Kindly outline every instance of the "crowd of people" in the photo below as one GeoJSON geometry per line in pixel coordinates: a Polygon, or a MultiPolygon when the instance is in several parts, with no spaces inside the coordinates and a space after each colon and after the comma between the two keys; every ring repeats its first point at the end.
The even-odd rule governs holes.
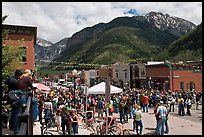
{"type": "Polygon", "coordinates": [[[78,113],[86,111],[92,111],[95,118],[101,119],[105,116],[113,116],[113,113],[119,113],[120,123],[124,124],[129,122],[129,119],[133,119],[133,130],[135,134],[142,135],[143,129],[143,125],[142,121],[143,113],[149,113],[149,107],[154,108],[155,117],[157,122],[156,130],[156,134],[162,135],[169,132],[168,123],[168,114],[175,111],[175,105],[178,105],[178,115],[181,116],[187,115],[191,116],[191,111],[192,103],[196,103],[196,109],[200,108],[199,107],[199,102],[202,96],[202,92],[186,92],[181,90],[171,91],[161,91],[153,89],[129,89],[123,93],[117,94],[111,94],[110,100],[108,105],[105,100],[105,95],[90,95],[86,96],[81,88],[79,86],[74,93],[73,87],[65,88],[55,88],[50,85],[51,91],[48,95],[44,94],[40,91],[37,92],[35,88],[32,85],[32,80],[31,73],[28,69],[23,72],[17,70],[14,76],[9,77],[7,81],[5,82],[8,86],[8,91],[14,91],[18,98],[20,98],[20,103],[16,104],[11,102],[11,114],[9,118],[9,128],[16,133],[18,132],[19,128],[18,114],[22,113],[21,112],[21,105],[26,102],[27,93],[29,88],[32,89],[34,94],[32,99],[33,119],[35,121],[43,122],[43,119],[51,118],[57,128],[58,133],[62,128],[63,135],[65,135],[67,131],[69,135],[74,134],[78,134],[78,127],[80,119],[78,113]],[[108,109],[108,113],[106,112],[106,108],[108,109]],[[186,108],[188,110],[185,112],[186,108]]]}

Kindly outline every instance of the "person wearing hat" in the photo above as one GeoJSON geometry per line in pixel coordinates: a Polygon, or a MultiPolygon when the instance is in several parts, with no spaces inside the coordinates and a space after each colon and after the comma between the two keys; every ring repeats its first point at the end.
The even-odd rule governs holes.
{"type": "Polygon", "coordinates": [[[156,115],[160,116],[159,117],[159,119],[157,121],[156,134],[160,135],[164,135],[164,129],[165,123],[167,112],[167,110],[165,106],[164,107],[164,102],[162,101],[160,101],[160,104],[157,109],[156,115]]]}
{"type": "Polygon", "coordinates": [[[133,123],[134,127],[133,132],[134,130],[134,134],[141,135],[142,135],[143,128],[142,117],[143,117],[142,113],[140,109],[141,109],[141,107],[137,105],[133,106],[136,107],[136,108],[133,114],[134,118],[133,123]],[[140,128],[140,133],[139,130],[139,126],[140,128]]]}

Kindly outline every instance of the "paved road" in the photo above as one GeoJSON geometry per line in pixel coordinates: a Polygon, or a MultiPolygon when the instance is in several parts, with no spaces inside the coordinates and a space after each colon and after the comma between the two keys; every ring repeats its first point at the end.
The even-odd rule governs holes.
{"type": "MultiPolygon", "coordinates": [[[[193,115],[189,116],[178,116],[177,106],[176,108],[175,106],[175,112],[171,112],[169,116],[169,134],[167,135],[202,135],[202,108],[199,110],[195,110],[192,106],[191,114],[193,115]]],[[[143,113],[143,134],[151,134],[155,131],[156,123],[155,116],[154,118],[153,108],[150,108],[148,113],[143,113]]],[[[34,131],[34,135],[40,135],[40,126],[39,122],[35,122],[34,131]]],[[[79,128],[79,135],[90,135],[91,132],[85,129],[82,129],[80,125],[79,128]]],[[[128,129],[133,133],[132,128],[132,119],[129,119],[129,122],[125,124],[124,123],[124,127],[128,129]]],[[[56,132],[56,128],[52,128],[48,129],[54,134],[52,135],[62,135],[62,131],[58,132],[56,132]]],[[[119,115],[115,113],[114,112],[114,116],[116,116],[117,120],[118,122],[119,120],[119,115]]]]}

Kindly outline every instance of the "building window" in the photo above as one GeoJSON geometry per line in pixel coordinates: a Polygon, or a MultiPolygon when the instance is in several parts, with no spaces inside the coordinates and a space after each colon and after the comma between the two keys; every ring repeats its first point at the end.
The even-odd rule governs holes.
{"type": "Polygon", "coordinates": [[[184,91],[184,82],[180,82],[180,90],[184,91]]]}
{"type": "Polygon", "coordinates": [[[127,78],[127,73],[125,71],[125,78],[127,78]]]}
{"type": "Polygon", "coordinates": [[[21,60],[24,64],[25,63],[27,62],[26,57],[27,51],[26,47],[19,47],[21,48],[22,56],[21,60]]]}
{"type": "Polygon", "coordinates": [[[139,69],[136,65],[135,68],[135,74],[134,72],[135,77],[139,77],[139,69]]]}
{"type": "Polygon", "coordinates": [[[187,91],[190,91],[190,83],[187,83],[186,86],[187,91]]]}
{"type": "Polygon", "coordinates": [[[118,78],[118,73],[116,73],[116,77],[118,78]]]}
{"type": "Polygon", "coordinates": [[[146,76],[145,71],[145,69],[141,69],[141,77],[145,77],[146,76]]]}
{"type": "Polygon", "coordinates": [[[191,92],[194,88],[195,90],[195,83],[192,82],[194,81],[190,81],[190,90],[191,92]]]}

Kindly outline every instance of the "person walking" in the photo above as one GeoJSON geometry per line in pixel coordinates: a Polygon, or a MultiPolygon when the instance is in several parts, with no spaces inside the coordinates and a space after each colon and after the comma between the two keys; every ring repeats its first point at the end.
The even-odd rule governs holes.
{"type": "Polygon", "coordinates": [[[72,126],[74,134],[78,134],[78,120],[79,122],[78,117],[76,110],[75,110],[73,111],[72,112],[72,119],[71,117],[72,126]]]}
{"type": "Polygon", "coordinates": [[[186,115],[187,115],[191,116],[190,107],[191,109],[192,101],[192,97],[189,95],[186,100],[187,110],[186,115]]]}
{"type": "Polygon", "coordinates": [[[165,122],[165,128],[164,133],[168,134],[169,132],[169,127],[168,123],[170,108],[169,110],[169,105],[166,104],[165,107],[166,105],[167,112],[165,122]]]}
{"type": "Polygon", "coordinates": [[[39,114],[38,112],[39,122],[42,123],[42,117],[44,106],[44,97],[40,96],[38,100],[38,106],[39,114]]]}
{"type": "Polygon", "coordinates": [[[125,123],[128,123],[128,119],[129,107],[128,100],[126,99],[124,99],[124,111],[125,123]]]}
{"type": "Polygon", "coordinates": [[[119,104],[119,111],[120,119],[120,123],[121,123],[125,122],[125,118],[124,109],[125,103],[124,105],[124,101],[121,97],[119,104]]]}
{"type": "Polygon", "coordinates": [[[61,109],[61,124],[63,135],[66,135],[66,132],[65,125],[68,131],[68,134],[71,135],[71,127],[72,127],[70,123],[72,122],[70,122],[71,120],[71,119],[70,115],[65,106],[64,105],[61,109]]]}
{"type": "Polygon", "coordinates": [[[156,130],[157,128],[156,133],[158,135],[164,135],[164,129],[165,123],[167,112],[167,110],[163,103],[163,101],[160,101],[160,104],[157,109],[156,115],[160,116],[159,117],[157,124],[157,127],[156,130]]]}
{"type": "Polygon", "coordinates": [[[196,93],[196,110],[199,110],[200,99],[201,99],[202,94],[203,93],[200,92],[196,93]]]}
{"type": "Polygon", "coordinates": [[[59,132],[60,128],[60,119],[61,115],[60,117],[61,110],[59,109],[57,109],[56,114],[56,120],[55,124],[56,122],[57,132],[59,132]]]}
{"type": "Polygon", "coordinates": [[[178,109],[179,107],[178,112],[179,116],[184,116],[185,115],[184,106],[184,100],[185,99],[181,98],[179,104],[178,105],[178,109]]]}
{"type": "Polygon", "coordinates": [[[133,116],[133,132],[134,130],[136,135],[136,121],[134,120],[135,118],[134,112],[135,113],[137,109],[137,105],[136,102],[133,106],[132,112],[131,112],[133,116]]]}
{"type": "Polygon", "coordinates": [[[149,102],[149,98],[147,94],[145,94],[142,99],[143,105],[143,112],[147,112],[148,114],[148,108],[149,102]]]}
{"type": "Polygon", "coordinates": [[[171,109],[174,113],[174,108],[176,100],[175,96],[173,95],[171,95],[170,106],[169,112],[170,111],[171,113],[171,109]]]}
{"type": "Polygon", "coordinates": [[[99,100],[97,103],[98,116],[98,120],[102,118],[100,117],[104,117],[103,116],[104,102],[102,101],[101,97],[98,98],[99,100]]]}
{"type": "Polygon", "coordinates": [[[134,123],[136,123],[136,128],[134,129],[134,133],[138,135],[142,135],[143,127],[142,118],[143,116],[141,110],[140,111],[141,107],[139,106],[137,106],[137,108],[134,112],[133,117],[134,115],[134,123]],[[140,133],[139,130],[139,126],[140,128],[140,133]]]}
{"type": "Polygon", "coordinates": [[[43,117],[47,118],[47,120],[51,119],[52,117],[53,112],[52,101],[51,103],[50,98],[47,98],[44,103],[44,108],[45,116],[43,117]]]}

